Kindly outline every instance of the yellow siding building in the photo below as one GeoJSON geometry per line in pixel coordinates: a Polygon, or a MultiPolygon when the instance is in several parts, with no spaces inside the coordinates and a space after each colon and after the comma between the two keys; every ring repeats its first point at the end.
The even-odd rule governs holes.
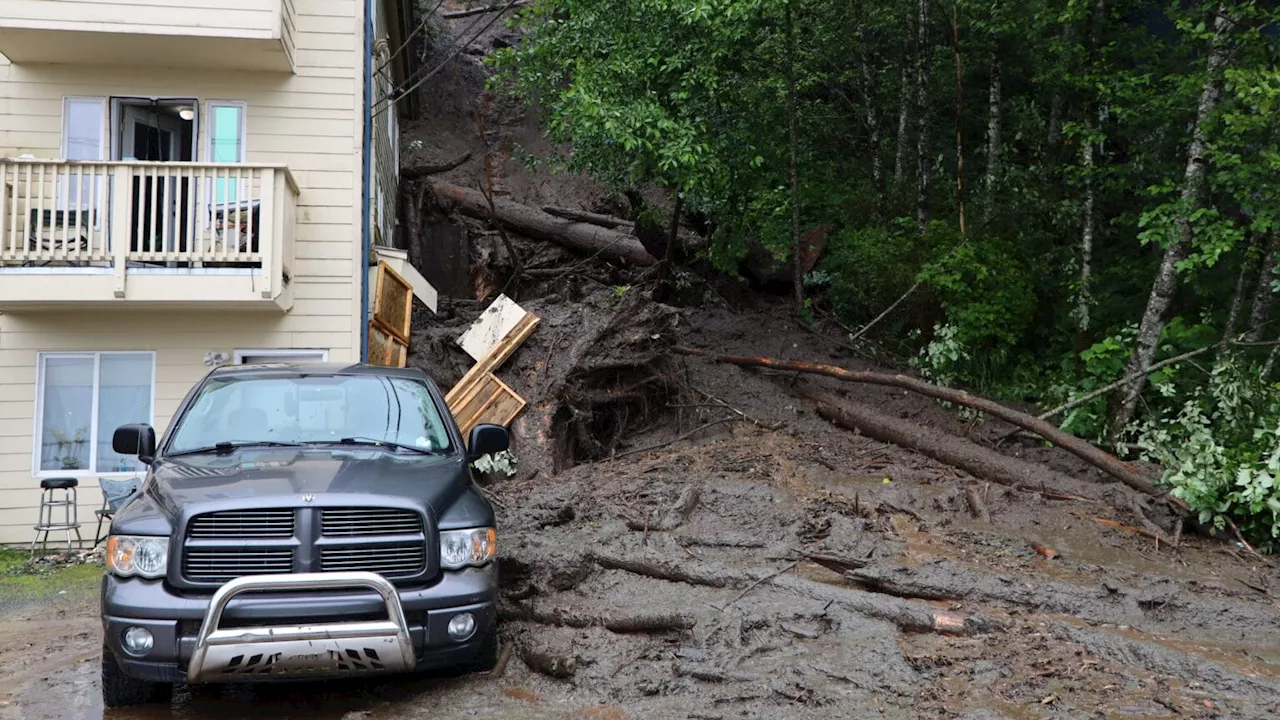
{"type": "Polygon", "coordinates": [[[407,52],[387,63],[406,36],[407,0],[2,0],[0,15],[0,544],[31,541],[42,477],[78,477],[82,536],[92,538],[99,477],[135,477],[141,467],[111,452],[111,433],[123,422],[152,422],[161,433],[185,393],[215,364],[293,357],[346,362],[362,360],[368,251],[372,243],[390,243],[396,221],[386,210],[396,190],[396,109],[365,121],[383,93],[404,79],[407,52]],[[385,77],[365,82],[378,69],[385,77]]]}

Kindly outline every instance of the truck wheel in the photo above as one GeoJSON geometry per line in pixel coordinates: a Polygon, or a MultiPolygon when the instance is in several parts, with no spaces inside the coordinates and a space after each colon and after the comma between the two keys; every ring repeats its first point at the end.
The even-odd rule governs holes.
{"type": "Polygon", "coordinates": [[[496,623],[488,632],[482,641],[479,651],[472,661],[465,666],[465,672],[487,672],[493,670],[497,664],[499,655],[499,634],[496,623]]]}
{"type": "Polygon", "coordinates": [[[124,673],[110,648],[104,643],[102,652],[101,671],[102,694],[104,706],[109,708],[131,706],[166,700],[171,694],[173,684],[149,682],[131,677],[124,673]]]}

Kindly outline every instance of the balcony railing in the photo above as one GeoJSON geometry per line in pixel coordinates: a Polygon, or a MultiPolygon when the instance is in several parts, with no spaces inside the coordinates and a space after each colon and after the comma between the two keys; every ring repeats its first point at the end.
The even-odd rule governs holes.
{"type": "Polygon", "coordinates": [[[104,285],[92,292],[71,291],[64,301],[101,299],[172,300],[151,281],[152,287],[134,288],[133,283],[156,275],[215,277],[219,275],[249,275],[252,279],[244,297],[198,284],[185,286],[197,300],[203,291],[210,300],[278,301],[284,293],[289,265],[292,261],[298,189],[288,169],[282,166],[209,163],[100,162],[0,159],[0,307],[50,301],[47,290],[25,300],[9,291],[25,277],[53,274],[73,274],[98,279],[79,282],[77,286],[104,285]],[[102,277],[110,278],[110,294],[104,296],[105,282],[102,277]]]}

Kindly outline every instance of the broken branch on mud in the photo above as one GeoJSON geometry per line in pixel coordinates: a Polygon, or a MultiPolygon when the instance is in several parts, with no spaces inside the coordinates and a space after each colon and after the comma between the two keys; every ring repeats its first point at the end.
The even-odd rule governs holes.
{"type": "Polygon", "coordinates": [[[578,222],[584,222],[611,229],[623,227],[628,228],[634,227],[636,222],[617,217],[584,211],[550,205],[544,205],[541,210],[553,215],[578,222]]]}
{"type": "Polygon", "coordinates": [[[530,669],[553,678],[562,679],[572,677],[576,671],[576,659],[571,656],[562,656],[526,647],[521,649],[521,658],[530,669]]]}
{"type": "Polygon", "coordinates": [[[728,573],[718,574],[700,569],[686,568],[672,562],[623,557],[599,552],[594,552],[589,555],[590,559],[602,568],[620,570],[661,580],[713,587],[727,587],[739,585],[743,580],[728,573]]]}
{"type": "Polygon", "coordinates": [[[808,597],[829,602],[861,615],[891,622],[903,630],[913,632],[934,632],[958,635],[970,635],[997,631],[1004,628],[999,621],[979,615],[968,615],[939,611],[930,606],[895,597],[860,591],[853,588],[834,588],[812,581],[783,575],[774,580],[774,586],[808,597]]]}
{"type": "Polygon", "coordinates": [[[697,487],[691,487],[685,489],[671,508],[655,523],[651,523],[647,520],[642,522],[633,520],[627,521],[628,528],[637,531],[670,531],[677,528],[686,521],[698,504],[701,496],[701,490],[697,487]]]}
{"type": "Polygon", "coordinates": [[[458,158],[452,161],[441,164],[437,164],[407,167],[402,169],[401,174],[402,179],[409,180],[427,177],[431,175],[447,172],[457,168],[466,163],[472,157],[472,153],[468,151],[458,158]]]}
{"type": "Polygon", "coordinates": [[[1023,428],[1052,442],[1138,491],[1151,495],[1164,495],[1149,479],[1132,466],[1045,421],[964,391],[941,387],[925,381],[904,375],[852,370],[828,365],[763,357],[724,355],[696,348],[677,346],[672,349],[681,354],[705,357],[713,361],[728,363],[744,367],[758,367],[826,376],[845,381],[896,387],[908,390],[937,399],[949,401],[981,411],[1023,428]]]}
{"type": "Polygon", "coordinates": [[[601,627],[616,633],[652,633],[692,629],[696,623],[696,618],[677,614],[601,615],[597,616],[585,615],[557,608],[542,610],[527,605],[514,604],[500,608],[500,619],[532,622],[544,625],[578,628],[601,627]]]}
{"type": "Polygon", "coordinates": [[[441,17],[447,19],[457,19],[495,12],[501,12],[516,8],[524,7],[529,4],[522,0],[508,4],[500,3],[457,11],[453,11],[442,13],[441,17]]]}

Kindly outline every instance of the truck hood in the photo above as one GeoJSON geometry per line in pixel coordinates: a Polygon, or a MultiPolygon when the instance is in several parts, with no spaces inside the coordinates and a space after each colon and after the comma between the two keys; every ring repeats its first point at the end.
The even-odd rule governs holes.
{"type": "Polygon", "coordinates": [[[467,489],[470,477],[463,455],[423,455],[376,448],[287,447],[283,448],[241,448],[222,456],[212,453],[157,460],[149,470],[142,495],[121,508],[113,522],[113,531],[121,534],[170,535],[179,515],[233,508],[302,506],[309,495],[316,506],[330,505],[335,502],[380,504],[378,498],[392,499],[422,507],[436,518],[467,489]]]}

